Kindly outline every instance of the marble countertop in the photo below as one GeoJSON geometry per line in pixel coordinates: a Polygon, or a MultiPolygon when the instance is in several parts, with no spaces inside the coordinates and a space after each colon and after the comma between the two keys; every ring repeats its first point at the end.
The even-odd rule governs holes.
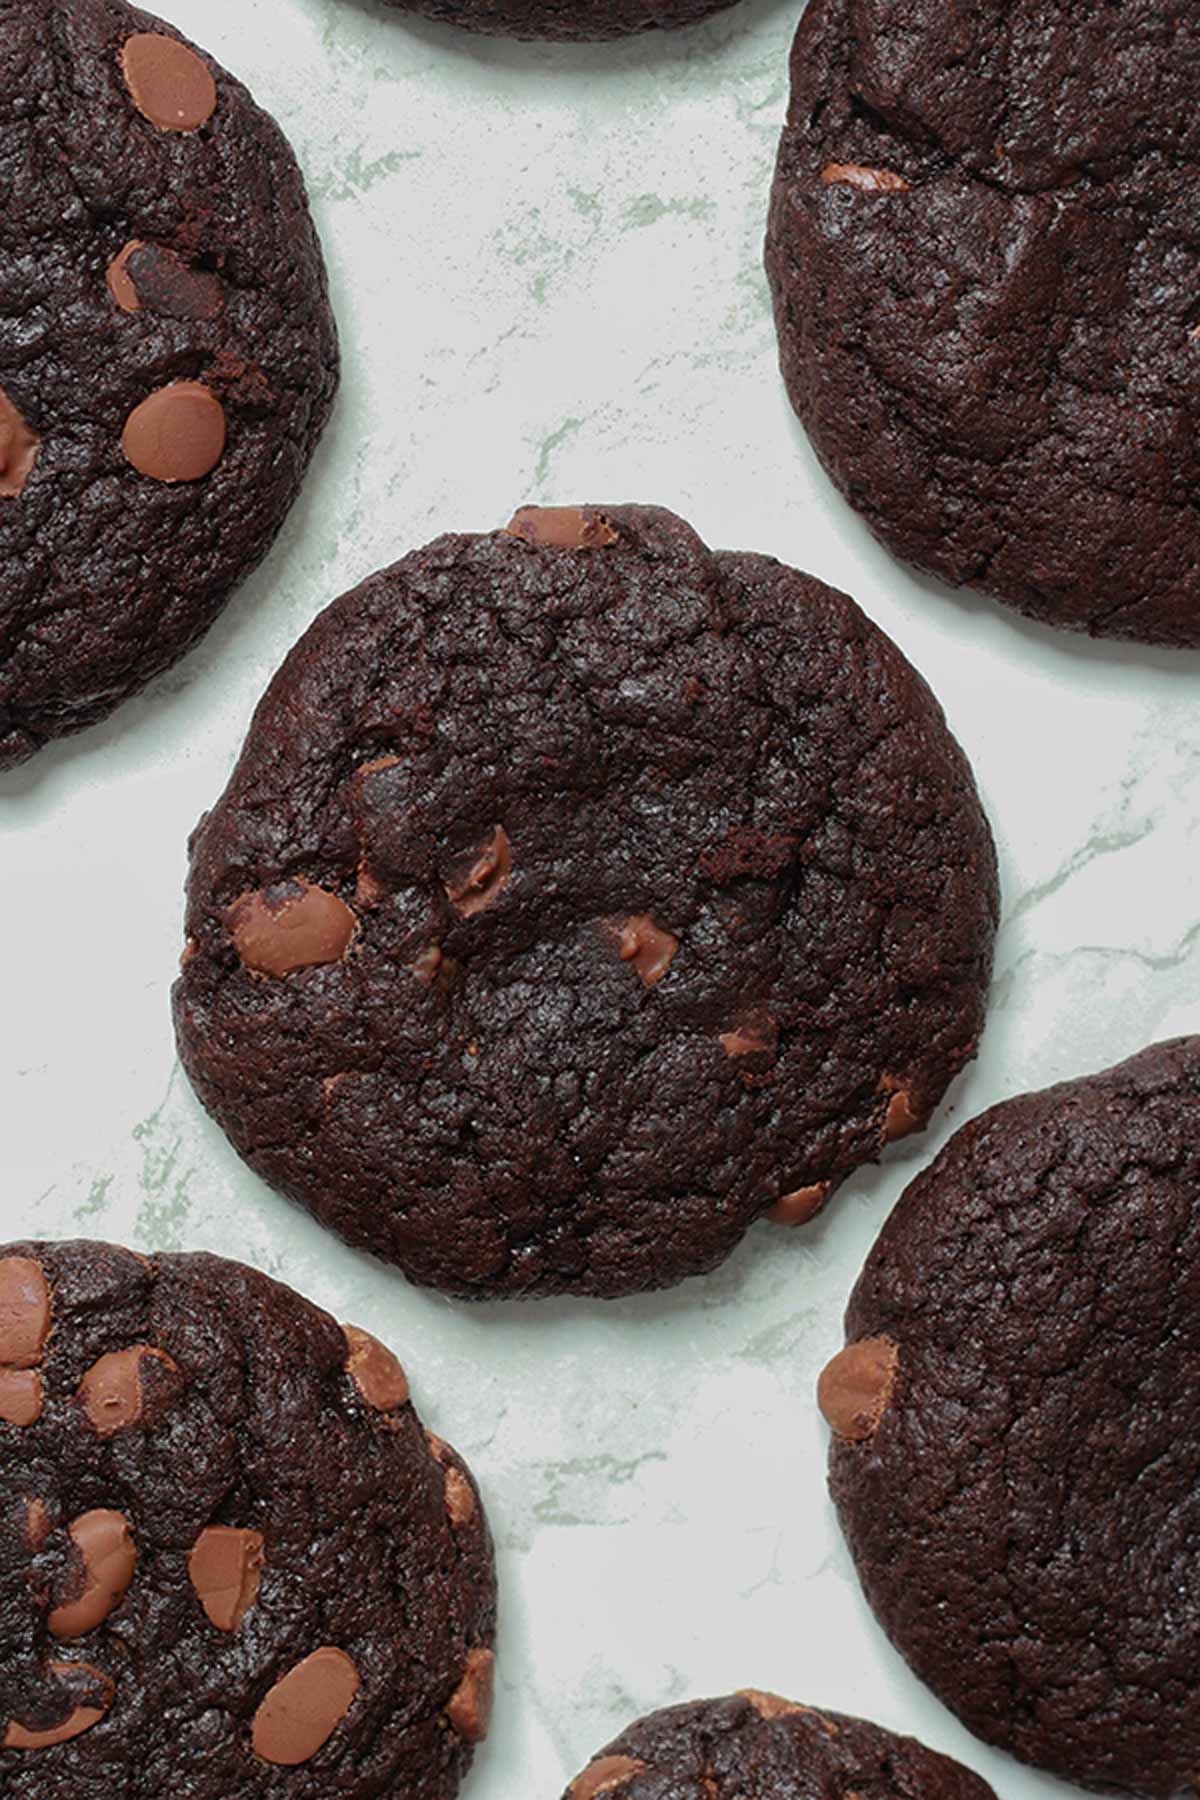
{"type": "Polygon", "coordinates": [[[1193,658],[1058,638],[978,598],[956,598],[891,563],[827,485],[790,414],[779,380],[760,247],[796,4],[751,0],[690,33],[588,50],[511,46],[410,22],[368,0],[163,0],[173,20],[243,78],[289,132],[306,172],[330,267],[346,367],[338,411],[281,542],[196,654],[107,723],[0,782],[0,885],[4,978],[0,1063],[5,1235],[102,1235],[145,1248],[206,1248],[242,1256],[382,1335],[402,1354],[427,1423],[462,1447],[482,1481],[498,1542],[503,1610],[496,1725],[467,1790],[470,1800],[555,1800],[570,1773],[640,1710],[748,1684],[875,1717],[959,1756],[992,1780],[1003,1800],[1045,1800],[1056,1786],[976,1744],[909,1674],[867,1615],[824,1492],[824,1436],[811,1394],[863,1255],[905,1182],[962,1120],[1008,1094],[1102,1066],[1200,1017],[1200,932],[1193,875],[1200,852],[1200,725],[1193,658]],[[325,603],[368,572],[443,530],[493,527],[523,501],[655,501],[679,510],[715,545],[771,552],[852,592],[931,680],[975,766],[1000,844],[1006,909],[984,1050],[930,1130],[848,1184],[824,1220],[798,1235],[760,1226],[720,1273],[662,1297],[620,1303],[464,1308],[410,1288],[396,1275],[339,1245],[247,1173],[193,1100],[175,1062],[166,999],[178,955],[186,834],[226,779],[256,698],[285,651],[325,603]]]}

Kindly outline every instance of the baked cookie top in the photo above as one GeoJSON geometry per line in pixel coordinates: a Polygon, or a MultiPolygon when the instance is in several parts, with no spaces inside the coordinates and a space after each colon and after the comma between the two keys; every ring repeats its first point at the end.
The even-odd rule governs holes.
{"type": "Polygon", "coordinates": [[[174,998],[181,1053],[198,1092],[252,1166],[351,1240],[399,1263],[412,1278],[465,1296],[631,1292],[665,1285],[714,1266],[764,1212],[800,1222],[886,1141],[922,1126],[981,1031],[997,906],[994,849],[968,768],[924,682],[848,598],[765,557],[711,552],[682,520],[651,507],[525,509],[505,532],[439,538],[333,604],[291,653],[259,707],[232,782],[193,838],[184,970],[174,998]]]}
{"type": "Polygon", "coordinates": [[[496,1597],[490,1540],[476,1488],[461,1459],[420,1427],[400,1364],[382,1344],[255,1271],[209,1255],[141,1257],[96,1242],[9,1245],[0,1254],[0,1789],[11,1800],[69,1800],[118,1789],[124,1800],[159,1800],[186,1792],[200,1800],[314,1800],[398,1792],[451,1800],[487,1726],[496,1597]]]}
{"type": "Polygon", "coordinates": [[[655,1712],[634,1724],[587,1766],[566,1791],[563,1800],[787,1800],[952,1800],[995,1800],[989,1785],[967,1769],[917,1742],[860,1719],[804,1706],[769,1693],[750,1689],[727,1698],[690,1702],[655,1712]]]}
{"type": "Polygon", "coordinates": [[[320,252],[296,163],[280,131],[239,84],[162,22],[117,0],[9,0],[0,10],[0,669],[0,769],[29,757],[42,743],[98,719],[182,654],[215,618],[235,584],[257,564],[283,521],[329,411],[336,382],[337,348],[320,252]]]}
{"type": "Polygon", "coordinates": [[[899,1201],[866,1264],[846,1314],[848,1343],[821,1376],[821,1404],[833,1428],[830,1483],[866,1594],[884,1627],[916,1671],[974,1732],[1048,1771],[1088,1787],[1164,1798],[1186,1791],[1200,1765],[1200,1701],[1192,1674],[1200,1658],[1200,1606],[1196,1601],[1200,1484],[1200,1038],[1158,1045],[1108,1072],[1003,1103],[963,1128],[899,1201]]]}
{"type": "Polygon", "coordinates": [[[952,583],[983,588],[1049,624],[1179,646],[1200,644],[1200,571],[1195,554],[1200,406],[1200,313],[1194,273],[1200,246],[1200,209],[1192,170],[1200,156],[1200,21],[1193,10],[1134,0],[1115,6],[1066,6],[1055,0],[813,0],[799,27],[792,59],[792,102],[779,153],[767,246],[784,371],[793,402],[836,484],[891,550],[952,583]]]}

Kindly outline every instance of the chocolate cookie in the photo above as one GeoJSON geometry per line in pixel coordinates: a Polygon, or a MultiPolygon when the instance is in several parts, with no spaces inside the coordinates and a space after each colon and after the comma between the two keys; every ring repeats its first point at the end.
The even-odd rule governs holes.
{"type": "Polygon", "coordinates": [[[1200,567],[1194,549],[1200,470],[1200,321],[1194,274],[1200,239],[1193,168],[1200,156],[1200,32],[1194,12],[1147,0],[1065,7],[1050,0],[947,6],[944,0],[812,0],[792,51],[792,103],[779,154],[767,247],[785,379],[794,405],[832,479],[890,550],[953,584],[980,587],[1051,625],[1172,645],[1200,645],[1200,567]]]}
{"type": "Polygon", "coordinates": [[[199,1094],[253,1168],[353,1242],[400,1264],[411,1278],[461,1295],[622,1294],[665,1285],[714,1266],[764,1212],[798,1223],[889,1140],[922,1126],[980,1033],[997,910],[994,850],[969,771],[925,683],[849,599],[765,557],[711,553],[682,520],[652,508],[524,509],[505,532],[440,538],[333,604],[293,651],[261,703],[228,790],[193,838],[184,971],[174,996],[181,1055],[199,1094]]]}
{"type": "Polygon", "coordinates": [[[522,40],[604,41],[659,28],[672,30],[697,22],[734,4],[734,0],[383,0],[387,4],[474,32],[522,40]]]}
{"type": "Polygon", "coordinates": [[[45,742],[98,720],[186,651],[214,620],[235,585],[259,562],[294,499],[332,403],[338,354],[321,258],[298,169],[279,130],[237,83],[160,21],[117,0],[9,0],[0,10],[0,755],[0,769],[23,761],[45,742]]]}
{"type": "Polygon", "coordinates": [[[847,1313],[848,1344],[821,1376],[820,1403],[834,1430],[830,1483],[865,1591],[884,1628],[924,1681],[980,1736],[1059,1776],[1098,1789],[1163,1798],[1191,1792],[1200,1763],[1200,1225],[1200,1037],[1160,1045],[1103,1074],[1004,1103],[963,1128],[896,1206],[858,1282],[847,1313]]]}
{"type": "Polygon", "coordinates": [[[591,1762],[569,1787],[562,1800],[742,1800],[897,1800],[996,1800],[988,1784],[962,1766],[915,1741],[856,1718],[803,1706],[768,1693],[750,1690],[728,1698],[690,1702],[653,1713],[632,1726],[591,1762]]]}
{"type": "Polygon", "coordinates": [[[489,1535],[474,1482],[453,1450],[421,1429],[400,1363],[376,1340],[251,1269],[207,1255],[143,1257],[98,1243],[18,1244],[0,1251],[0,1786],[7,1800],[71,1800],[119,1792],[123,1800],[371,1797],[392,1793],[450,1800],[488,1726],[496,1589],[489,1535]]]}

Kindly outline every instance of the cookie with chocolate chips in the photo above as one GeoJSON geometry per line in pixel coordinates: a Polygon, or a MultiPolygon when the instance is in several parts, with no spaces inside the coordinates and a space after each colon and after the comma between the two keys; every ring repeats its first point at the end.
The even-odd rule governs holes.
{"type": "Polygon", "coordinates": [[[1031,0],[947,6],[944,0],[812,0],[792,51],[792,102],[779,153],[766,247],[784,372],[792,402],[832,480],[896,555],[956,586],[981,588],[1045,623],[1095,634],[1179,646],[1200,644],[1200,575],[1195,524],[1200,485],[1200,310],[1194,278],[1200,239],[1194,168],[1200,156],[1200,23],[1193,8],[1130,0],[1115,7],[1031,0]]]}
{"type": "Polygon", "coordinates": [[[972,1731],[1042,1769],[1089,1788],[1165,1799],[1191,1790],[1200,1761],[1200,1428],[1200,1037],[1161,1044],[1104,1073],[1003,1103],[963,1128],[899,1201],[865,1267],[847,1311],[848,1343],[822,1374],[819,1400],[832,1429],[831,1487],[866,1594],[884,1628],[917,1672],[972,1731]]]}
{"type": "Polygon", "coordinates": [[[419,1425],[401,1365],[384,1345],[253,1270],[209,1255],[142,1257],[98,1243],[31,1243],[0,1249],[0,1788],[7,1800],[66,1800],[119,1790],[124,1800],[190,1795],[242,1800],[409,1794],[451,1800],[487,1727],[492,1687],[495,1586],[490,1538],[476,1487],[461,1459],[419,1425]]]}
{"type": "Polygon", "coordinates": [[[996,1800],[988,1784],[964,1767],[916,1742],[861,1719],[804,1706],[769,1693],[749,1689],[731,1697],[678,1704],[642,1718],[596,1756],[567,1789],[563,1800],[783,1800],[996,1800]]]}
{"type": "Polygon", "coordinates": [[[24,761],[46,742],[98,720],[182,655],[214,620],[236,585],[260,560],[288,513],[329,412],[336,384],[337,349],[322,260],[298,168],[277,127],[239,84],[162,22],[117,0],[9,0],[0,11],[0,630],[0,770],[24,761]]]}
{"type": "Polygon", "coordinates": [[[635,507],[523,509],[503,532],[438,539],[330,606],[287,659],[258,710],[231,784],[192,840],[185,961],[174,1002],[181,1056],[199,1095],[254,1169],[352,1242],[400,1265],[411,1278],[463,1296],[635,1293],[713,1268],[763,1214],[794,1224],[812,1217],[850,1171],[926,1121],[981,1032],[998,902],[993,846],[969,771],[932,695],[897,650],[846,597],[766,557],[711,552],[684,522],[661,510],[635,507]]]}
{"type": "Polygon", "coordinates": [[[383,0],[387,4],[471,31],[520,40],[604,41],[657,29],[676,29],[691,25],[734,4],[734,0],[383,0]]]}

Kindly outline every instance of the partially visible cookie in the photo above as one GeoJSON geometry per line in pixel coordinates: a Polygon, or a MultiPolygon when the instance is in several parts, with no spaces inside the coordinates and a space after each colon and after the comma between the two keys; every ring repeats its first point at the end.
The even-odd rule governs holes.
{"type": "Polygon", "coordinates": [[[571,1293],[613,1296],[665,1286],[715,1266],[761,1216],[802,1225],[854,1169],[926,1122],[981,1033],[997,912],[995,852],[969,769],[924,681],[850,599],[766,557],[710,551],[685,522],[658,508],[523,508],[505,531],[439,538],[332,604],[294,648],[259,707],[231,784],[193,837],[184,968],[173,1000],[182,1059],[201,1098],[254,1169],[353,1242],[399,1264],[411,1278],[467,1297],[571,1293]]]}
{"type": "Polygon", "coordinates": [[[1200,311],[1194,275],[1200,248],[1194,170],[1200,157],[1200,32],[1195,9],[1134,0],[1115,6],[1032,0],[947,5],[946,0],[813,0],[802,17],[791,58],[791,105],[779,152],[766,246],[784,374],[792,402],[832,480],[890,550],[955,585],[981,588],[1052,626],[1171,645],[1200,645],[1200,565],[1195,552],[1200,479],[1200,311]]]}
{"type": "Polygon", "coordinates": [[[727,1698],[691,1702],[657,1711],[637,1722],[598,1755],[569,1786],[562,1800],[787,1800],[996,1800],[989,1786],[966,1768],[917,1742],[860,1719],[804,1706],[769,1693],[748,1690],[727,1698]]]}
{"type": "Polygon", "coordinates": [[[697,22],[734,4],[734,0],[493,0],[392,0],[384,0],[385,4],[475,32],[521,40],[605,41],[654,29],[677,29],[697,22]]]}
{"type": "Polygon", "coordinates": [[[293,501],[330,409],[337,378],[337,347],[321,255],[296,162],[279,129],[235,80],[161,21],[118,0],[5,0],[0,18],[0,771],[29,757],[43,744],[101,718],[179,657],[212,624],[232,590],[263,557],[293,501]]]}
{"type": "Polygon", "coordinates": [[[1087,1787],[1164,1799],[1191,1791],[1200,1765],[1200,1196],[1200,1037],[1159,1044],[1108,1072],[1003,1103],[963,1128],[899,1201],[867,1262],[846,1314],[848,1343],[821,1376],[820,1402],[832,1429],[830,1484],[865,1592],[882,1625],[915,1670],[975,1733],[1047,1771],[1087,1787]]]}
{"type": "Polygon", "coordinates": [[[387,1792],[451,1800],[488,1725],[496,1590],[489,1533],[473,1479],[453,1450],[421,1429],[401,1366],[383,1345],[253,1270],[207,1255],[143,1257],[98,1243],[30,1243],[0,1249],[0,1790],[8,1800],[65,1800],[118,1791],[125,1800],[262,1800],[371,1799],[387,1792]]]}

